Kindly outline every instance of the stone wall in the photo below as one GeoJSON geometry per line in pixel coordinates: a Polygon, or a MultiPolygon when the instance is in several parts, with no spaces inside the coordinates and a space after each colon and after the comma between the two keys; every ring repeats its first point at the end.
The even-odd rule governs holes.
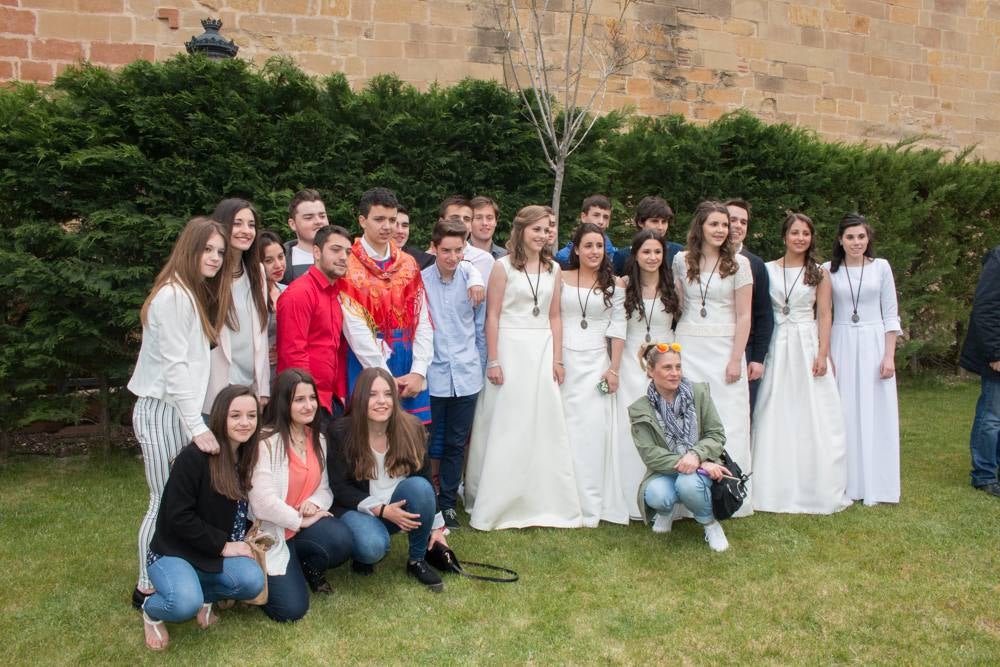
{"type": "MultiPolygon", "coordinates": [[[[956,149],[978,143],[977,155],[1000,160],[1000,0],[663,0],[632,3],[627,15],[629,28],[645,57],[610,84],[602,109],[630,106],[645,114],[678,113],[703,122],[744,106],[761,118],[812,127],[827,139],[890,142],[921,134],[920,144],[956,149]]],[[[223,34],[241,46],[240,56],[260,63],[275,54],[291,55],[309,73],[343,72],[356,86],[378,73],[393,72],[422,88],[434,82],[449,84],[466,77],[508,79],[490,0],[58,0],[0,0],[0,80],[50,81],[60,70],[81,59],[115,67],[136,59],[164,59],[184,50],[183,43],[201,31],[200,19],[219,16],[224,21],[223,34]]],[[[549,0],[554,12],[543,24],[555,50],[568,25],[564,11],[568,0],[549,0]]],[[[595,0],[596,28],[617,12],[617,1],[595,0]]]]}

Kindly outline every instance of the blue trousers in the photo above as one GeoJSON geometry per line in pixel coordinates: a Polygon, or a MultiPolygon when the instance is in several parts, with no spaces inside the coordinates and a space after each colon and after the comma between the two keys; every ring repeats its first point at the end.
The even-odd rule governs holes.
{"type": "MultiPolygon", "coordinates": [[[[409,544],[409,560],[416,561],[424,559],[436,511],[436,503],[432,485],[424,477],[414,476],[401,481],[394,491],[390,502],[394,503],[404,499],[408,502],[402,508],[411,513],[419,514],[420,527],[407,533],[409,544]]],[[[388,552],[390,544],[390,536],[400,531],[399,527],[390,521],[380,519],[372,515],[352,510],[344,514],[341,519],[351,531],[354,545],[353,558],[360,563],[371,564],[379,562],[388,552]]]]}
{"type": "Polygon", "coordinates": [[[151,619],[172,622],[181,622],[194,618],[203,604],[225,599],[245,600],[255,598],[264,587],[264,575],[254,559],[246,557],[228,557],[223,559],[223,570],[217,573],[206,572],[196,568],[183,558],[163,555],[148,567],[148,573],[156,592],[146,600],[143,609],[151,619]]]}
{"type": "Polygon", "coordinates": [[[658,474],[649,480],[644,491],[644,503],[659,514],[669,514],[673,511],[675,503],[679,501],[689,509],[696,520],[703,525],[714,521],[711,504],[710,488],[712,483],[710,479],[697,473],[658,474]]]}
{"type": "Polygon", "coordinates": [[[983,486],[997,482],[1000,471],[1000,382],[983,376],[981,383],[981,394],[978,400],[970,437],[970,445],[972,466],[971,481],[974,486],[983,486]]]}
{"type": "Polygon", "coordinates": [[[455,509],[457,490],[461,480],[466,444],[471,432],[478,393],[469,396],[455,397],[439,397],[431,396],[432,436],[429,456],[440,459],[440,481],[439,504],[441,510],[455,509]]]}

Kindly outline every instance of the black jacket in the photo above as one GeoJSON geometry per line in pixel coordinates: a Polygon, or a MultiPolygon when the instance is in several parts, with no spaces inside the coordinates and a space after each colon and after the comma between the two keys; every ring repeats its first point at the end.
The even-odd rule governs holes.
{"type": "MultiPolygon", "coordinates": [[[[413,257],[416,261],[420,270],[422,270],[428,267],[436,261],[435,255],[425,252],[414,246],[407,245],[402,247],[402,250],[413,257]]],[[[485,275],[484,280],[489,277],[485,275]]]]}
{"type": "Polygon", "coordinates": [[[159,555],[180,557],[202,571],[217,573],[222,571],[223,558],[221,553],[231,534],[238,503],[215,492],[212,487],[207,455],[192,444],[188,444],[174,460],[162,497],[150,549],[159,555]]]}
{"type": "Polygon", "coordinates": [[[297,244],[297,240],[293,239],[284,243],[283,245],[286,261],[286,267],[285,272],[280,282],[286,286],[299,277],[308,271],[309,266],[301,265],[297,267],[293,267],[292,260],[292,250],[297,244]]]}
{"type": "MultiPolygon", "coordinates": [[[[331,423],[327,433],[327,463],[329,483],[334,495],[334,502],[329,511],[338,517],[351,510],[357,510],[359,504],[369,496],[369,479],[359,480],[354,477],[353,465],[348,463],[346,456],[346,445],[349,434],[349,423],[347,418],[342,418],[331,423]]],[[[431,482],[430,460],[425,451],[421,469],[416,473],[431,482]]]]}
{"type": "Polygon", "coordinates": [[[769,279],[766,267],[762,259],[750,252],[745,247],[739,252],[749,260],[754,281],[752,297],[751,324],[746,353],[748,363],[753,362],[763,363],[769,348],[770,341],[772,336],[774,323],[769,291],[769,279]]]}
{"type": "Polygon", "coordinates": [[[983,266],[975,294],[966,337],[960,356],[960,366],[985,378],[1000,382],[1000,374],[989,367],[989,363],[1000,360],[1000,245],[987,253],[983,260],[983,266]]]}

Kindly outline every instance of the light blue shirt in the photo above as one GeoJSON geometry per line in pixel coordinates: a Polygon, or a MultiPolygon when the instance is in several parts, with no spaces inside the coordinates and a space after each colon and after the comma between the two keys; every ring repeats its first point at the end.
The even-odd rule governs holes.
{"type": "Polygon", "coordinates": [[[434,329],[433,345],[434,354],[426,376],[430,395],[438,397],[470,396],[477,393],[483,388],[486,358],[485,335],[485,302],[474,308],[468,298],[468,282],[466,273],[458,268],[449,282],[443,281],[436,263],[421,271],[434,329]]]}

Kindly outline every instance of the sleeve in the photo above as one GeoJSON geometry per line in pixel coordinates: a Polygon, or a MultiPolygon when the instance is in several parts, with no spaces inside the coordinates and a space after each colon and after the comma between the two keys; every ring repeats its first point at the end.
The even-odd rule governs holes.
{"type": "Polygon", "coordinates": [[[343,335],[352,351],[364,368],[373,367],[379,367],[389,371],[386,361],[391,355],[391,350],[384,342],[377,339],[366,321],[358,314],[362,307],[345,294],[341,293],[340,298],[343,316],[343,335]]]}
{"type": "Polygon", "coordinates": [[[878,263],[882,264],[880,291],[880,304],[884,328],[887,333],[892,332],[902,334],[901,325],[898,313],[898,304],[893,274],[890,266],[886,260],[880,259],[878,263]]]}
{"type": "Polygon", "coordinates": [[[209,430],[202,417],[201,404],[196,397],[201,393],[193,385],[193,378],[188,361],[190,351],[192,328],[200,331],[202,326],[189,293],[185,290],[174,285],[167,285],[155,296],[149,321],[159,329],[160,351],[164,361],[164,372],[165,394],[171,397],[193,437],[209,430]]]}
{"type": "Polygon", "coordinates": [[[459,265],[459,270],[461,270],[466,279],[466,284],[468,288],[475,287],[485,287],[484,278],[479,270],[472,263],[467,260],[463,260],[459,265]]]}
{"type": "Polygon", "coordinates": [[[616,276],[625,276],[625,264],[630,254],[630,248],[620,248],[614,253],[612,258],[613,272],[616,276]]]}
{"type": "Polygon", "coordinates": [[[349,510],[361,509],[361,504],[371,497],[368,494],[360,490],[350,475],[345,455],[345,442],[346,434],[343,425],[335,422],[328,432],[328,453],[327,460],[328,480],[333,496],[333,505],[349,510]]]}
{"type": "Polygon", "coordinates": [[[1000,360],[1000,249],[994,249],[985,262],[976,289],[973,308],[974,316],[970,322],[970,332],[980,343],[985,354],[987,363],[1000,360]]]}
{"type": "Polygon", "coordinates": [[[188,446],[176,457],[164,490],[159,517],[170,526],[171,534],[181,539],[195,551],[210,556],[220,556],[229,537],[227,533],[206,522],[198,515],[197,508],[202,485],[209,482],[207,459],[197,448],[188,446]]]}
{"type": "Polygon", "coordinates": [[[694,446],[694,450],[702,461],[709,460],[717,460],[723,451],[726,440],[725,430],[710,394],[709,387],[706,383],[704,396],[696,395],[700,426],[700,437],[694,446]]]}
{"type": "Polygon", "coordinates": [[[414,335],[413,350],[413,357],[410,372],[418,374],[426,378],[427,374],[427,369],[433,359],[434,350],[433,343],[433,329],[429,314],[429,308],[426,293],[421,291],[422,304],[419,314],[418,324],[414,335]]]}
{"type": "MultiPolygon", "coordinates": [[[[270,397],[270,375],[268,325],[267,318],[255,329],[255,360],[254,364],[258,397],[270,397]]],[[[268,302],[268,283],[265,269],[261,263],[259,266],[262,280],[264,304],[268,302]]],[[[253,311],[256,315],[256,307],[253,311]]]]}
{"type": "Polygon", "coordinates": [[[624,306],[626,289],[616,286],[612,299],[611,318],[610,324],[605,335],[610,338],[626,339],[626,330],[627,326],[624,306]]]}
{"type": "Polygon", "coordinates": [[[573,246],[572,242],[568,242],[565,246],[556,252],[554,259],[563,267],[568,266],[571,250],[573,246]]]}
{"type": "Polygon", "coordinates": [[[657,442],[663,438],[662,434],[658,434],[648,420],[641,418],[636,419],[636,415],[630,406],[629,413],[631,424],[631,431],[633,442],[642,460],[651,471],[661,473],[674,472],[674,466],[681,458],[657,442]]]}
{"type": "Polygon", "coordinates": [[[753,273],[754,282],[751,309],[751,329],[749,357],[749,361],[763,363],[767,354],[773,332],[774,322],[773,309],[770,302],[769,281],[767,269],[762,262],[758,262],[756,269],[753,273]]]}
{"type": "Polygon", "coordinates": [[[274,467],[283,465],[274,453],[274,448],[279,447],[280,436],[276,435],[261,442],[258,448],[258,458],[252,473],[252,487],[248,494],[248,500],[255,517],[286,529],[298,531],[301,525],[301,515],[275,493],[274,467]]]}
{"type": "Polygon", "coordinates": [[[474,308],[474,321],[476,346],[479,353],[483,374],[485,374],[487,359],[485,332],[486,306],[485,301],[474,308]]]}
{"type": "Polygon", "coordinates": [[[325,464],[325,460],[328,455],[328,449],[325,437],[321,433],[320,438],[321,446],[324,456],[324,464],[321,471],[321,478],[316,491],[307,499],[322,510],[329,510],[333,503],[333,494],[329,483],[328,468],[325,464]]]}
{"type": "Polygon", "coordinates": [[[754,276],[750,265],[750,261],[743,255],[737,253],[736,257],[737,267],[737,271],[735,275],[735,290],[754,283],[754,276]]]}
{"type": "Polygon", "coordinates": [[[310,367],[308,353],[308,337],[314,308],[310,301],[308,292],[298,289],[284,291],[277,301],[276,307],[277,333],[276,341],[277,355],[277,373],[289,368],[301,368],[306,369],[310,367]]]}

